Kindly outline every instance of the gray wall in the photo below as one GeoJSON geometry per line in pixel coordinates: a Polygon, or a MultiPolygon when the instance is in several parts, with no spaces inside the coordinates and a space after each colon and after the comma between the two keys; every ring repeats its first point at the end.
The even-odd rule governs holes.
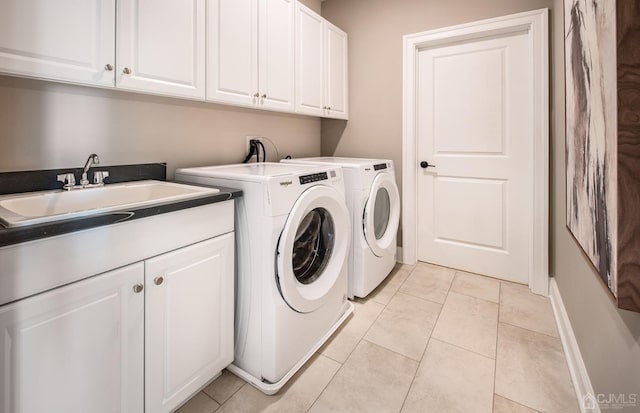
{"type": "MultiPolygon", "coordinates": [[[[246,152],[246,135],[262,135],[273,141],[281,155],[312,156],[320,154],[320,122],[318,118],[239,108],[178,99],[43,81],[0,76],[0,171],[58,168],[82,166],[90,153],[98,152],[104,165],[168,161],[169,177],[177,167],[241,162],[246,152]]],[[[306,5],[319,12],[321,0],[302,0],[306,5]]],[[[276,160],[275,150],[267,143],[268,160],[276,160]]]]}
{"type": "MultiPolygon", "coordinates": [[[[563,22],[558,18],[553,24],[553,43],[558,45],[553,52],[553,98],[557,112],[553,114],[551,149],[552,154],[551,189],[551,203],[550,207],[552,222],[550,233],[552,244],[551,274],[555,276],[594,388],[596,393],[612,394],[638,394],[638,407],[625,409],[621,412],[640,411],[640,314],[616,309],[606,287],[600,281],[596,272],[566,228],[565,154],[564,77],[563,22]]],[[[561,13],[563,0],[554,0],[554,7],[561,13]]]]}
{"type": "MultiPolygon", "coordinates": [[[[562,0],[487,0],[479,1],[457,0],[326,0],[321,8],[323,16],[349,33],[350,120],[346,122],[331,120],[322,120],[322,155],[379,157],[393,159],[401,172],[402,150],[402,35],[456,24],[545,7],[551,9],[550,34],[551,125],[550,218],[550,274],[555,275],[595,391],[599,393],[640,393],[640,314],[617,310],[589,264],[565,227],[564,64],[562,0]]],[[[400,172],[397,179],[401,183],[400,172]]]]}

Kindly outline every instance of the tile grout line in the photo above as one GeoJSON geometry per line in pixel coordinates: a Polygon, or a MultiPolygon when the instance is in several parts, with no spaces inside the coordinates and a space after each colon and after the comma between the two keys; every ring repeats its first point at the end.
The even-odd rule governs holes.
{"type": "MultiPolygon", "coordinates": [[[[402,287],[411,276],[417,266],[416,265],[407,278],[400,286],[397,292],[404,294],[426,301],[438,304],[444,307],[444,302],[440,303],[429,299],[417,296],[408,292],[400,291],[402,287]]],[[[439,267],[441,268],[445,268],[453,271],[454,272],[453,276],[450,281],[446,290],[445,301],[448,296],[450,291],[457,272],[458,271],[447,267],[439,267]]],[[[434,265],[433,263],[428,265],[434,265]]],[[[435,328],[435,323],[434,326],[435,328]]]]}
{"type": "Polygon", "coordinates": [[[195,394],[189,399],[181,406],[180,405],[180,409],[192,400],[200,393],[204,394],[206,397],[215,402],[218,406],[213,410],[209,413],[213,413],[219,410],[222,406],[219,402],[209,395],[203,389],[201,390],[195,394]]]}
{"type": "MultiPolygon", "coordinates": [[[[437,304],[441,306],[445,305],[444,304],[444,302],[442,303],[415,295],[410,293],[398,290],[397,293],[398,293],[427,302],[437,304]]],[[[447,291],[447,295],[448,297],[448,293],[447,291]]],[[[445,296],[445,300],[446,302],[446,298],[445,296]]]]}
{"type": "MultiPolygon", "coordinates": [[[[400,291],[402,287],[410,277],[416,267],[415,265],[405,279],[399,286],[397,290],[393,294],[376,319],[369,327],[356,346],[356,347],[364,340],[371,344],[392,352],[408,359],[413,360],[413,359],[389,349],[383,346],[371,342],[365,338],[369,331],[377,321],[387,308],[388,305],[400,291]]],[[[400,407],[400,412],[404,406],[405,402],[414,380],[421,363],[422,357],[417,362],[418,364],[412,378],[411,382],[403,399],[402,405],[400,407]]],[[[427,346],[429,341],[427,340],[427,346]]],[[[425,348],[426,351],[426,345],[425,348]]],[[[424,356],[424,350],[423,353],[424,356]]]]}
{"type": "MultiPolygon", "coordinates": [[[[344,362],[340,362],[329,357],[321,353],[318,353],[340,364],[340,367],[333,375],[313,402],[307,412],[309,412],[317,402],[326,389],[335,377],[344,367],[344,366],[355,350],[365,338],[367,334],[372,327],[377,321],[387,307],[388,303],[387,304],[383,304],[372,299],[370,300],[376,303],[384,306],[383,308],[363,334],[354,347],[349,353],[346,358],[344,362]]],[[[405,279],[394,293],[389,300],[389,303],[393,299],[398,292],[400,288],[404,283],[407,280],[405,279]]],[[[408,279],[413,271],[412,269],[406,279],[408,279]]],[[[371,299],[365,299],[367,300],[363,305],[371,299]]],[[[366,340],[368,343],[375,344],[370,342],[366,340]]]]}
{"type": "MultiPolygon", "coordinates": [[[[461,346],[457,344],[451,343],[443,339],[437,337],[433,337],[433,333],[435,330],[436,325],[439,319],[447,299],[450,293],[452,292],[456,294],[465,295],[463,296],[481,300],[485,302],[494,304],[498,304],[498,321],[496,324],[496,349],[494,352],[494,356],[497,351],[497,330],[499,322],[499,304],[492,301],[485,300],[481,298],[473,296],[463,294],[453,291],[449,288],[447,295],[445,299],[445,303],[440,304],[441,308],[429,338],[429,342],[432,338],[433,339],[441,342],[469,352],[483,357],[494,361],[494,364],[496,359],[486,355],[470,349],[461,346]]],[[[436,302],[426,299],[421,300],[434,303],[436,302]]],[[[420,297],[416,297],[409,294],[406,294],[413,297],[421,299],[420,297]]],[[[453,280],[451,284],[453,284],[453,280]]]]}
{"type": "MultiPolygon", "coordinates": [[[[246,386],[250,384],[243,380],[244,383],[235,391],[223,402],[225,403],[220,404],[220,408],[221,407],[225,404],[237,393],[246,386]]],[[[228,372],[231,374],[234,374],[230,372],[228,372]]],[[[218,401],[214,399],[216,402],[218,401]]]]}
{"type": "Polygon", "coordinates": [[[538,331],[511,323],[503,321],[499,321],[499,323],[500,323],[525,330],[535,333],[540,334],[549,338],[555,339],[560,341],[562,340],[558,337],[550,335],[549,334],[538,331]]]}
{"type": "Polygon", "coordinates": [[[451,292],[467,297],[473,298],[484,301],[489,303],[498,304],[499,304],[499,302],[488,300],[485,298],[480,297],[465,293],[457,291],[451,291],[451,292]]]}
{"type": "Polygon", "coordinates": [[[513,403],[530,410],[536,413],[541,413],[540,411],[522,403],[514,400],[510,398],[500,394],[494,393],[494,396],[498,396],[513,403]]]}
{"type": "MultiPolygon", "coordinates": [[[[495,397],[499,396],[516,404],[532,410],[537,413],[541,413],[539,411],[531,407],[520,402],[514,400],[496,392],[497,365],[498,357],[498,349],[499,333],[496,339],[496,363],[494,371],[494,395],[493,393],[494,405],[495,403],[495,397]]],[[[537,333],[538,332],[522,327],[515,325],[502,321],[500,316],[502,312],[502,294],[503,292],[502,287],[503,283],[501,280],[500,285],[500,289],[499,302],[500,300],[498,319],[498,331],[500,324],[503,324],[518,328],[532,332],[537,333]]],[[[554,337],[547,335],[543,333],[538,333],[549,337],[554,338],[554,337]]]]}
{"type": "Polygon", "coordinates": [[[344,364],[330,358],[319,353],[318,354],[319,356],[323,356],[340,364],[340,367],[335,371],[331,377],[327,382],[322,389],[322,390],[313,401],[310,406],[305,412],[309,412],[318,401],[329,385],[340,371],[340,370],[344,368],[344,364]]]}
{"type": "MultiPolygon", "coordinates": [[[[444,303],[442,303],[436,319],[431,330],[424,349],[418,363],[418,366],[414,374],[410,384],[408,388],[401,407],[400,412],[403,410],[407,400],[409,394],[417,376],[419,370],[425,356],[427,350],[432,339],[432,336],[443,309],[444,307],[444,303]]],[[[445,298],[445,303],[449,293],[449,291],[447,291],[447,295],[445,298]]],[[[428,300],[423,300],[426,301],[433,302],[428,300]]],[[[454,277],[455,279],[455,272],[454,277]]]]}
{"type": "Polygon", "coordinates": [[[498,282],[498,314],[496,326],[496,345],[494,363],[494,369],[492,403],[492,413],[495,409],[496,386],[497,372],[498,351],[499,339],[499,333],[498,335],[500,322],[501,305],[502,283],[498,282]]]}
{"type": "Polygon", "coordinates": [[[492,358],[491,357],[477,352],[460,346],[456,344],[454,344],[437,337],[430,337],[429,341],[432,339],[456,348],[462,350],[495,362],[496,360],[492,358]]]}

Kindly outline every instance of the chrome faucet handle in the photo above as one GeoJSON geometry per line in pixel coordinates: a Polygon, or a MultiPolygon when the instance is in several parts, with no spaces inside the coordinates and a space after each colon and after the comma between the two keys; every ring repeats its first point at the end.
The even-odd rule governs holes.
{"type": "Polygon", "coordinates": [[[84,186],[88,185],[90,183],[87,176],[87,173],[91,166],[99,164],[100,162],[98,155],[94,153],[94,154],[89,155],[89,156],[84,166],[83,171],[80,182],[81,185],[84,186]]]}
{"type": "Polygon", "coordinates": [[[104,179],[110,176],[108,171],[94,171],[94,185],[103,185],[104,183],[104,179]]]}
{"type": "Polygon", "coordinates": [[[66,174],[61,174],[57,175],[57,180],[63,183],[64,183],[63,189],[70,190],[76,184],[75,177],[73,173],[64,173],[66,174]]]}

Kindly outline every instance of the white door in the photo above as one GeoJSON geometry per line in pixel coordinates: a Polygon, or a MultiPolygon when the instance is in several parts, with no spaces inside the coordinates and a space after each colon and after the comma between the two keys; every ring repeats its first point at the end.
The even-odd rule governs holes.
{"type": "Polygon", "coordinates": [[[113,68],[115,64],[115,0],[58,1],[40,0],[1,0],[0,5],[0,72],[78,83],[114,86],[113,68]]]}
{"type": "Polygon", "coordinates": [[[0,413],[24,412],[37,413],[62,412],[76,413],[93,412],[111,412],[138,413],[143,411],[143,346],[144,316],[143,265],[139,263],[125,267],[4,306],[0,310],[0,413]]]}
{"type": "Polygon", "coordinates": [[[530,173],[532,168],[530,157],[533,128],[530,115],[533,98],[530,72],[532,65],[528,33],[519,32],[437,46],[419,51],[418,60],[417,132],[418,142],[418,159],[422,166],[418,170],[418,260],[524,283],[529,281],[531,197],[530,173]]]}
{"type": "Polygon", "coordinates": [[[204,99],[205,93],[205,0],[119,0],[118,7],[117,55],[116,84],[118,88],[156,93],[181,97],[204,99]]]}
{"type": "Polygon", "coordinates": [[[145,264],[145,411],[157,413],[170,412],[201,388],[233,360],[234,274],[234,234],[230,233],[144,261],[145,264]]]}
{"type": "Polygon", "coordinates": [[[323,18],[300,3],[297,3],[296,8],[296,112],[312,115],[325,116],[324,103],[325,74],[324,55],[324,48],[325,26],[323,18]]]}
{"type": "Polygon", "coordinates": [[[348,59],[347,48],[347,34],[343,31],[327,21],[326,40],[326,112],[325,116],[332,118],[348,119],[348,87],[347,82],[348,74],[347,63],[348,59]]]}
{"type": "MultiPolygon", "coordinates": [[[[351,229],[348,210],[344,202],[344,196],[330,186],[318,185],[306,190],[298,199],[292,208],[279,240],[277,250],[277,279],[283,299],[293,310],[303,313],[313,312],[325,303],[330,292],[334,290],[347,256],[351,239],[351,229]]],[[[347,285],[342,286],[346,292],[347,285]]]]}
{"type": "Polygon", "coordinates": [[[258,4],[256,0],[208,0],[207,5],[207,100],[250,106],[258,104],[258,53],[257,36],[258,4]]]}
{"type": "Polygon", "coordinates": [[[260,0],[258,28],[259,26],[259,82],[260,106],[281,110],[294,111],[294,30],[295,12],[293,0],[260,0]]]}

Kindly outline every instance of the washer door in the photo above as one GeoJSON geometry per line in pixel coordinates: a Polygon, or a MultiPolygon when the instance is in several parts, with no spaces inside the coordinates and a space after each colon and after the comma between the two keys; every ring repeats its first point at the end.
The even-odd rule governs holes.
{"type": "Polygon", "coordinates": [[[343,270],[350,243],[350,232],[349,215],[341,193],[330,187],[322,185],[316,185],[305,191],[295,203],[286,222],[278,243],[277,254],[277,279],[281,295],[289,306],[296,311],[304,313],[312,312],[323,305],[343,270]]]}
{"type": "Polygon", "coordinates": [[[395,237],[398,230],[400,211],[399,193],[395,181],[391,175],[387,173],[379,173],[374,180],[364,209],[363,224],[365,238],[370,248],[375,255],[379,257],[389,254],[391,250],[395,251],[395,237]]]}

